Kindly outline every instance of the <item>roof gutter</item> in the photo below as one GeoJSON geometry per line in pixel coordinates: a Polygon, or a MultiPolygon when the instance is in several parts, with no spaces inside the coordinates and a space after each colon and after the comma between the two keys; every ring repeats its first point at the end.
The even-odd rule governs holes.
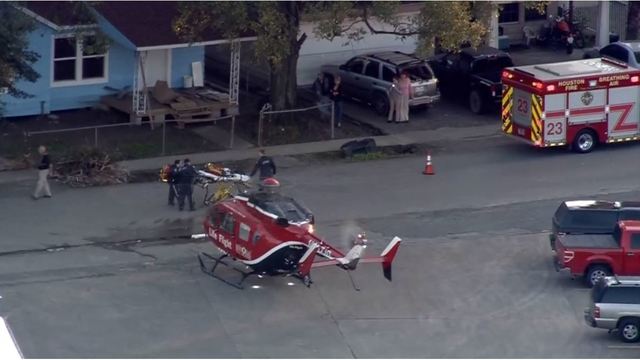
{"type": "Polygon", "coordinates": [[[36,19],[36,20],[53,29],[57,31],[61,30],[60,26],[59,26],[30,10],[24,7],[18,6],[16,6],[17,9],[21,11],[27,15],[32,17],[36,19]]]}
{"type": "MultiPolygon", "coordinates": [[[[232,41],[231,39],[222,39],[218,40],[214,40],[198,42],[161,45],[149,46],[137,47],[136,50],[139,51],[162,50],[167,49],[183,48],[195,46],[217,45],[231,43],[232,41]]],[[[233,41],[244,42],[255,41],[258,39],[254,36],[252,37],[246,37],[233,39],[233,41]]]]}
{"type": "Polygon", "coordinates": [[[87,29],[93,29],[98,27],[100,25],[96,24],[70,25],[65,25],[61,26],[56,24],[52,22],[32,11],[24,7],[16,6],[17,9],[21,11],[28,16],[32,17],[38,21],[54,30],[59,32],[80,30],[87,29]]]}

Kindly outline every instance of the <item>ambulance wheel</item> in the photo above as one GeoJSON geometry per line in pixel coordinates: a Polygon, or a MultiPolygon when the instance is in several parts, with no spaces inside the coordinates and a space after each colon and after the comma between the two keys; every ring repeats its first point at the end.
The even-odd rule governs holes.
{"type": "Polygon", "coordinates": [[[588,129],[584,129],[579,132],[574,139],[573,144],[573,148],[575,152],[582,153],[587,153],[593,150],[596,144],[597,139],[595,134],[592,130],[588,129]]]}
{"type": "Polygon", "coordinates": [[[484,112],[484,105],[483,98],[481,94],[478,90],[472,90],[469,96],[469,106],[471,111],[475,114],[480,114],[484,112]]]}

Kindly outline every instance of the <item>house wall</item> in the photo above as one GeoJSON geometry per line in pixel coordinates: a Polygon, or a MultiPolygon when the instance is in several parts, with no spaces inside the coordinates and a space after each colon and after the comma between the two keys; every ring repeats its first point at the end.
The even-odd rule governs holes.
{"type": "Polygon", "coordinates": [[[172,49],[171,74],[171,82],[170,86],[174,88],[182,88],[184,83],[183,76],[192,76],[192,62],[202,62],[204,67],[205,53],[205,46],[191,46],[193,47],[178,48],[172,49]]]}
{"type": "MultiPolygon", "coordinates": [[[[524,44],[525,42],[523,28],[526,26],[530,27],[537,35],[543,25],[547,21],[546,19],[525,21],[525,2],[517,2],[519,5],[518,21],[508,22],[499,22],[499,27],[503,28],[503,35],[509,36],[509,45],[515,45],[524,44]]],[[[561,3],[552,1],[547,5],[547,12],[546,16],[557,15],[557,10],[561,3]]],[[[498,1],[498,6],[512,3],[516,3],[516,1],[498,1]]]]}
{"type": "Polygon", "coordinates": [[[50,101],[50,111],[57,111],[91,107],[99,103],[101,96],[113,94],[113,91],[104,88],[106,86],[117,89],[122,89],[127,86],[131,86],[134,72],[135,56],[134,52],[117,43],[113,43],[109,48],[108,61],[108,82],[99,84],[70,86],[51,88],[50,101]]]}
{"type": "MultiPolygon", "coordinates": [[[[547,20],[541,20],[525,21],[525,2],[519,2],[519,18],[517,22],[499,23],[499,26],[503,28],[505,35],[509,36],[509,41],[511,45],[524,44],[523,29],[524,26],[528,26],[537,33],[547,20]]],[[[583,20],[588,28],[592,28],[588,33],[594,34],[598,27],[599,14],[598,1],[574,1],[573,3],[575,20],[583,20]]],[[[619,35],[621,40],[626,39],[626,29],[628,9],[628,5],[626,1],[610,1],[610,31],[619,35]]],[[[557,16],[559,7],[569,8],[569,1],[550,1],[548,5],[547,16],[557,16]]],[[[498,1],[499,6],[510,3],[515,3],[515,1],[498,1]]]]}
{"type": "MultiPolygon", "coordinates": [[[[365,53],[383,51],[400,51],[410,53],[415,52],[417,43],[414,36],[401,41],[396,35],[366,35],[361,41],[354,41],[347,43],[347,38],[343,37],[337,38],[332,41],[316,38],[313,34],[314,25],[310,23],[303,23],[301,26],[301,32],[305,32],[308,36],[300,50],[297,73],[299,86],[311,85],[315,79],[322,66],[328,64],[340,64],[344,63],[351,58],[365,53]]],[[[381,28],[382,26],[374,22],[374,28],[381,28]]]]}
{"type": "Polygon", "coordinates": [[[39,79],[34,83],[20,81],[15,85],[20,89],[34,96],[26,99],[15,98],[9,95],[2,95],[0,99],[5,103],[5,117],[27,116],[56,111],[90,107],[98,103],[101,96],[114,93],[104,87],[120,89],[131,85],[133,79],[135,60],[135,52],[125,44],[115,42],[110,46],[107,58],[107,72],[108,76],[106,81],[98,84],[65,86],[52,87],[52,40],[56,32],[47,26],[37,22],[36,30],[29,34],[29,49],[38,53],[41,57],[32,66],[40,75],[39,79]]]}
{"type": "MultiPolygon", "coordinates": [[[[323,65],[332,64],[342,64],[352,57],[369,52],[390,50],[412,53],[416,50],[416,39],[411,37],[401,41],[396,35],[375,35],[367,34],[361,41],[352,41],[348,43],[346,37],[337,38],[332,41],[316,38],[313,33],[314,24],[308,22],[302,22],[300,26],[300,33],[306,33],[307,37],[300,50],[297,71],[297,80],[298,86],[307,86],[312,84],[323,65]]],[[[248,79],[250,88],[255,86],[265,89],[269,87],[269,72],[267,63],[255,57],[253,42],[244,42],[241,46],[241,81],[244,87],[248,79]]],[[[207,73],[214,73],[222,79],[229,75],[230,55],[229,46],[222,45],[206,46],[206,67],[207,73]]],[[[373,20],[373,26],[377,28],[384,28],[373,20]]]]}

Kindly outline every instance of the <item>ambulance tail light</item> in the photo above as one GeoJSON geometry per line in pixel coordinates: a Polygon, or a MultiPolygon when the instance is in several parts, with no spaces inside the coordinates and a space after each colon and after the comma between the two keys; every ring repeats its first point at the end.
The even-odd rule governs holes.
{"type": "Polygon", "coordinates": [[[555,89],[555,85],[547,85],[546,90],[550,92],[555,91],[556,87],[555,89]]]}
{"type": "Polygon", "coordinates": [[[502,73],[502,77],[505,78],[511,79],[513,78],[513,74],[507,71],[503,71],[502,73]]]}
{"type": "Polygon", "coordinates": [[[638,76],[632,76],[630,80],[633,83],[638,83],[636,82],[640,81],[640,77],[638,76]]]}

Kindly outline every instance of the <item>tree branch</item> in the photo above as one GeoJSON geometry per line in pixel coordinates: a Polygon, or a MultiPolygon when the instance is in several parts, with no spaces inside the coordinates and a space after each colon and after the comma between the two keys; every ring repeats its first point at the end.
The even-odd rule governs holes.
{"type": "Polygon", "coordinates": [[[352,23],[345,27],[341,27],[340,31],[343,33],[348,31],[355,25],[363,21],[359,19],[354,20],[352,23]]]}
{"type": "Polygon", "coordinates": [[[304,42],[307,38],[307,34],[306,33],[302,33],[302,34],[298,40],[296,42],[297,49],[299,50],[304,42]]]}
{"type": "Polygon", "coordinates": [[[364,23],[372,34],[386,34],[402,36],[412,36],[417,35],[420,33],[417,31],[407,31],[403,32],[393,31],[378,30],[373,27],[370,23],[368,18],[367,9],[365,6],[363,9],[363,13],[362,17],[364,23]]]}

